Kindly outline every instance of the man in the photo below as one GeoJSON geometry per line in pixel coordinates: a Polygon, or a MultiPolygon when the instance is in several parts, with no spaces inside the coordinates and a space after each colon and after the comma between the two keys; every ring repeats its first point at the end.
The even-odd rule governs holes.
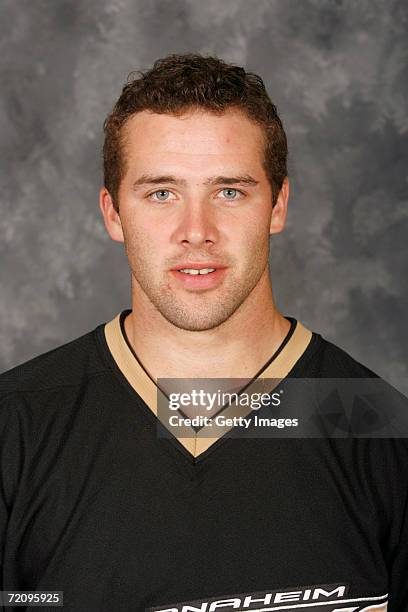
{"type": "MultiPolygon", "coordinates": [[[[268,265],[270,236],[284,229],[289,193],[286,138],[280,119],[259,77],[213,57],[188,54],[168,56],[127,84],[105,124],[104,166],[105,184],[100,193],[100,206],[110,238],[124,243],[131,271],[132,307],[79,338],[1,375],[2,470],[1,499],[2,588],[10,590],[62,591],[65,611],[171,610],[176,612],[226,610],[384,611],[408,610],[407,444],[404,439],[270,437],[233,435],[246,428],[243,424],[193,427],[186,422],[174,430],[157,409],[161,399],[168,399],[173,381],[188,379],[221,380],[225,389],[233,388],[235,379],[280,381],[270,392],[303,378],[375,378],[375,374],[294,318],[281,315],[274,303],[268,265]]],[[[215,406],[209,414],[223,414],[215,406]]],[[[185,409],[186,418],[196,412],[185,409]]]]}

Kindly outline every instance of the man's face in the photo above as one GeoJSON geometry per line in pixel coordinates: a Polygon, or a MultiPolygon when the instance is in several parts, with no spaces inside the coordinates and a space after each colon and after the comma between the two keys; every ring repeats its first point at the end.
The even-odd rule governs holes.
{"type": "Polygon", "coordinates": [[[227,320],[240,306],[268,272],[269,240],[272,210],[272,193],[263,165],[262,129],[235,108],[218,116],[201,110],[177,116],[142,111],[129,119],[123,129],[126,170],[119,189],[119,212],[125,246],[137,295],[141,290],[163,317],[178,328],[197,331],[212,329],[227,320]],[[206,274],[193,273],[198,268],[215,270],[206,274]]]}

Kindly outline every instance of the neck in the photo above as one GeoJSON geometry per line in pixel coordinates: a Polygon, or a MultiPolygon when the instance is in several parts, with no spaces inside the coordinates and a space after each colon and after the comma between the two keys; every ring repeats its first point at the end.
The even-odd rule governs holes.
{"type": "Polygon", "coordinates": [[[275,307],[268,271],[242,304],[228,320],[214,329],[202,331],[190,331],[177,328],[166,320],[152,305],[137,283],[132,283],[132,312],[125,318],[125,329],[127,337],[140,361],[153,379],[164,378],[249,378],[254,376],[279,347],[290,328],[290,322],[281,315],[275,307]]]}

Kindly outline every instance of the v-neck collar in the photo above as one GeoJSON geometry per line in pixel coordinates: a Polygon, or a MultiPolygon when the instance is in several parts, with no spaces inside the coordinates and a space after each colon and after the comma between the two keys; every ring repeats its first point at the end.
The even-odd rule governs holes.
{"type": "MultiPolygon", "coordinates": [[[[157,406],[160,401],[167,401],[168,398],[149,375],[134,352],[126,336],[124,325],[124,319],[132,310],[123,310],[104,326],[105,339],[110,352],[122,374],[152,412],[157,418],[157,406]]],[[[266,379],[274,379],[274,388],[286,377],[303,354],[308,346],[312,337],[312,332],[307,329],[297,320],[287,317],[291,323],[291,327],[282,343],[271,357],[251,381],[240,392],[244,390],[248,393],[256,389],[265,393],[272,393],[269,380],[267,389],[264,385],[266,379]]],[[[192,427],[185,426],[182,430],[186,435],[178,438],[171,432],[173,436],[188,452],[194,460],[201,455],[225,435],[232,427],[217,428],[221,433],[216,437],[209,437],[209,427],[205,426],[197,431],[192,427]]],[[[247,416],[252,410],[246,406],[229,405],[222,409],[222,415],[226,417],[235,416],[247,416]]],[[[172,430],[164,423],[168,430],[172,430]]]]}

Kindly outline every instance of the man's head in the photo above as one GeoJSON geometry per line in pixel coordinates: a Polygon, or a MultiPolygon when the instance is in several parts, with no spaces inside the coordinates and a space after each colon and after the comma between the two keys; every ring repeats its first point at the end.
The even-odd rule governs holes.
{"type": "Polygon", "coordinates": [[[173,54],[156,61],[152,68],[126,84],[112,111],[105,120],[104,125],[105,138],[103,150],[104,178],[105,187],[109,190],[115,206],[118,211],[118,195],[120,183],[127,170],[127,162],[124,147],[124,136],[122,128],[130,117],[143,110],[149,110],[155,113],[180,115],[188,110],[196,108],[217,113],[222,113],[231,108],[238,108],[250,119],[258,123],[263,132],[264,162],[265,171],[270,182],[274,204],[287,174],[287,143],[286,136],[275,106],[270,99],[261,77],[251,72],[247,72],[241,67],[226,63],[218,58],[192,54],[177,55],[173,54]]]}
{"type": "Polygon", "coordinates": [[[251,296],[258,307],[270,291],[268,262],[270,234],[281,231],[285,223],[288,186],[286,175],[286,139],[280,122],[259,78],[213,58],[188,55],[170,57],[156,62],[152,70],[136,81],[126,86],[113,112],[105,123],[105,186],[100,193],[100,205],[109,234],[115,240],[124,242],[132,274],[133,297],[177,327],[197,331],[215,328],[231,317],[251,296]],[[253,116],[262,114],[271,118],[269,128],[253,116]],[[215,270],[204,274],[190,273],[204,267],[215,270]],[[258,91],[259,109],[256,105],[254,90],[258,91]],[[277,141],[267,139],[273,132],[277,141]]]}

